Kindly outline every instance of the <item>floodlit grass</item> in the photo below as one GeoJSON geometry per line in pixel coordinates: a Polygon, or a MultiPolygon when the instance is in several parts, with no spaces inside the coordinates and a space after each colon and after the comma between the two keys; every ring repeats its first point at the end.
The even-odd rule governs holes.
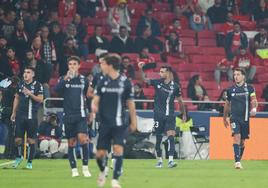
{"type": "MultiPolygon", "coordinates": [[[[179,161],[178,167],[171,169],[167,169],[167,161],[164,162],[164,167],[161,169],[154,168],[157,160],[124,160],[124,173],[120,180],[121,184],[123,188],[220,188],[264,188],[268,187],[268,161],[244,161],[242,162],[244,169],[240,170],[235,170],[233,167],[233,161],[217,161],[203,160],[189,161],[191,160],[179,161]]],[[[3,188],[92,188],[97,187],[96,182],[97,176],[99,172],[95,160],[91,160],[89,164],[90,170],[93,175],[91,178],[85,178],[81,176],[76,178],[71,178],[71,173],[67,159],[65,160],[34,160],[33,165],[33,170],[22,169],[26,166],[26,162],[23,162],[18,169],[0,169],[0,187],[3,188]]],[[[111,170],[105,187],[111,187],[110,184],[112,173],[111,170]]],[[[81,175],[81,161],[78,161],[79,169],[81,175]]],[[[0,163],[6,162],[2,160],[0,163]]]]}

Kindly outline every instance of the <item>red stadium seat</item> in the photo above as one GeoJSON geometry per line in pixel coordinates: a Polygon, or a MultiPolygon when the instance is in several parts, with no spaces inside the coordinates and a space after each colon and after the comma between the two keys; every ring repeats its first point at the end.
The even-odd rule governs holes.
{"type": "Polygon", "coordinates": [[[91,70],[95,64],[94,63],[82,62],[81,61],[79,71],[80,73],[85,75],[86,74],[90,73],[91,71],[91,70]]]}
{"type": "Polygon", "coordinates": [[[200,46],[205,47],[203,46],[210,47],[216,47],[217,45],[216,43],[216,39],[214,38],[199,38],[198,42],[198,46],[200,46]]]}
{"type": "Polygon", "coordinates": [[[197,33],[198,38],[200,39],[203,38],[201,39],[208,38],[215,39],[216,38],[215,31],[211,31],[206,30],[202,31],[201,31],[197,33]]]}
{"type": "Polygon", "coordinates": [[[159,73],[157,72],[150,72],[146,73],[146,74],[149,79],[156,79],[160,78],[159,73]]]}
{"type": "Polygon", "coordinates": [[[153,3],[152,6],[153,10],[159,12],[160,10],[160,12],[164,11],[165,12],[169,11],[170,7],[168,6],[171,6],[167,3],[153,3]]]}
{"type": "Polygon", "coordinates": [[[181,37],[182,45],[185,46],[195,46],[196,45],[196,41],[195,38],[185,37],[181,37]]]}
{"type": "Polygon", "coordinates": [[[154,95],[155,95],[155,91],[154,88],[143,88],[144,95],[149,99],[153,99],[154,95]]]}
{"type": "Polygon", "coordinates": [[[218,55],[225,56],[225,52],[224,48],[216,47],[202,47],[203,54],[208,55],[218,55]]]}

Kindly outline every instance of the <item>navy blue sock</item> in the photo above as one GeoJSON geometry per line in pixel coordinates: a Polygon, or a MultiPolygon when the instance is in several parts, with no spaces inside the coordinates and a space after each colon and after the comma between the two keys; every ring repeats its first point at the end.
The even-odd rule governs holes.
{"type": "Polygon", "coordinates": [[[91,158],[92,159],[94,154],[93,153],[93,143],[89,143],[88,146],[89,154],[89,158],[91,158]]]}
{"type": "Polygon", "coordinates": [[[29,151],[28,156],[28,162],[31,163],[34,157],[35,153],[35,144],[29,144],[29,146],[28,153],[29,151]]]}
{"type": "Polygon", "coordinates": [[[117,179],[116,180],[121,176],[122,170],[123,161],[123,157],[121,154],[120,156],[114,155],[115,162],[113,174],[113,179],[117,179]]]}
{"type": "Polygon", "coordinates": [[[241,160],[244,152],[245,146],[244,145],[240,145],[240,158],[241,160]]]}
{"type": "Polygon", "coordinates": [[[155,148],[157,156],[158,157],[162,157],[162,152],[161,147],[162,137],[164,136],[160,135],[156,135],[156,143],[155,148]]]}
{"type": "Polygon", "coordinates": [[[103,172],[107,163],[107,159],[106,161],[107,156],[106,156],[102,158],[96,158],[97,164],[101,172],[103,172]]]}
{"type": "Polygon", "coordinates": [[[16,156],[17,158],[21,158],[22,156],[22,144],[18,145],[16,147],[16,156]]]}
{"type": "Polygon", "coordinates": [[[175,141],[174,136],[169,136],[168,139],[168,155],[170,156],[174,156],[175,150],[175,141]]]}
{"type": "Polygon", "coordinates": [[[240,146],[237,144],[233,144],[234,154],[235,162],[239,162],[240,160],[240,146]]]}
{"type": "Polygon", "coordinates": [[[70,165],[72,169],[77,167],[76,162],[76,154],[75,147],[68,147],[68,157],[70,165]]]}
{"type": "Polygon", "coordinates": [[[85,166],[89,165],[88,164],[89,155],[88,144],[83,144],[82,146],[81,144],[82,155],[81,156],[83,165],[85,166]]]}

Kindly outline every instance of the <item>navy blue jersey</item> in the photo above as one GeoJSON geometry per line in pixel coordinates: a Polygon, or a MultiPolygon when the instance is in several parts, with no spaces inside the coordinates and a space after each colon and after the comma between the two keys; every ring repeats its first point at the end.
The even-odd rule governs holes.
{"type": "Polygon", "coordinates": [[[37,102],[27,95],[26,96],[23,92],[23,89],[24,87],[31,91],[34,95],[38,96],[39,95],[43,95],[43,88],[41,84],[39,82],[35,81],[32,82],[28,84],[23,81],[22,81],[18,83],[16,92],[19,96],[18,113],[18,114],[23,116],[27,118],[28,119],[36,119],[37,117],[37,112],[40,105],[41,104],[37,102]]]}
{"type": "Polygon", "coordinates": [[[91,87],[94,88],[95,88],[98,83],[105,77],[102,73],[97,73],[93,78],[92,82],[91,83],[91,87]]]}
{"type": "Polygon", "coordinates": [[[95,90],[95,94],[100,97],[99,109],[100,121],[100,122],[104,124],[108,124],[112,126],[120,126],[124,125],[125,114],[126,104],[127,100],[132,100],[134,97],[134,91],[131,83],[127,78],[126,76],[120,75],[119,77],[114,80],[107,76],[99,82],[95,90]]]}
{"type": "Polygon", "coordinates": [[[165,116],[174,115],[174,103],[175,97],[180,97],[181,95],[181,89],[178,84],[177,84],[173,81],[167,84],[165,84],[163,79],[158,79],[154,80],[150,80],[150,84],[155,88],[154,107],[154,112],[155,116],[165,116]]]}
{"type": "Polygon", "coordinates": [[[249,120],[250,110],[250,106],[251,98],[252,96],[256,96],[254,87],[245,83],[244,85],[239,87],[240,86],[235,85],[227,89],[227,99],[231,104],[231,119],[243,121],[247,121],[249,120]]]}
{"type": "Polygon", "coordinates": [[[89,85],[88,79],[82,75],[80,75],[72,79],[65,81],[62,76],[55,88],[55,91],[61,95],[64,98],[63,105],[65,115],[72,115],[77,116],[86,117],[86,107],[85,98],[89,85]]]}

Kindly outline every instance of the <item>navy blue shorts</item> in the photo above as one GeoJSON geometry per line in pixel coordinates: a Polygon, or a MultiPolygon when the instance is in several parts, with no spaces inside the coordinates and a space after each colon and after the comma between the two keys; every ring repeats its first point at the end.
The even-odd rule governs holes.
{"type": "Polygon", "coordinates": [[[101,122],[99,129],[99,134],[97,142],[97,148],[98,150],[101,149],[109,151],[111,150],[111,145],[119,145],[124,146],[127,133],[127,126],[114,126],[103,124],[101,122]]]}
{"type": "Polygon", "coordinates": [[[38,127],[38,123],[37,119],[27,119],[26,117],[22,116],[16,116],[15,125],[15,138],[24,138],[24,135],[26,131],[27,133],[27,138],[30,138],[35,139],[37,135],[38,127]]]}
{"type": "Polygon", "coordinates": [[[87,121],[86,117],[76,116],[64,116],[63,120],[65,128],[65,132],[66,136],[67,139],[74,138],[76,137],[78,133],[81,133],[88,134],[88,128],[87,121]]]}
{"type": "Polygon", "coordinates": [[[175,120],[175,116],[166,116],[162,117],[155,117],[154,119],[155,123],[154,128],[155,126],[155,133],[158,135],[166,134],[166,132],[172,130],[176,130],[175,120]]]}
{"type": "Polygon", "coordinates": [[[230,123],[232,128],[232,135],[237,134],[241,134],[241,139],[248,139],[249,137],[250,132],[249,127],[249,122],[238,120],[230,119],[230,123]]]}

